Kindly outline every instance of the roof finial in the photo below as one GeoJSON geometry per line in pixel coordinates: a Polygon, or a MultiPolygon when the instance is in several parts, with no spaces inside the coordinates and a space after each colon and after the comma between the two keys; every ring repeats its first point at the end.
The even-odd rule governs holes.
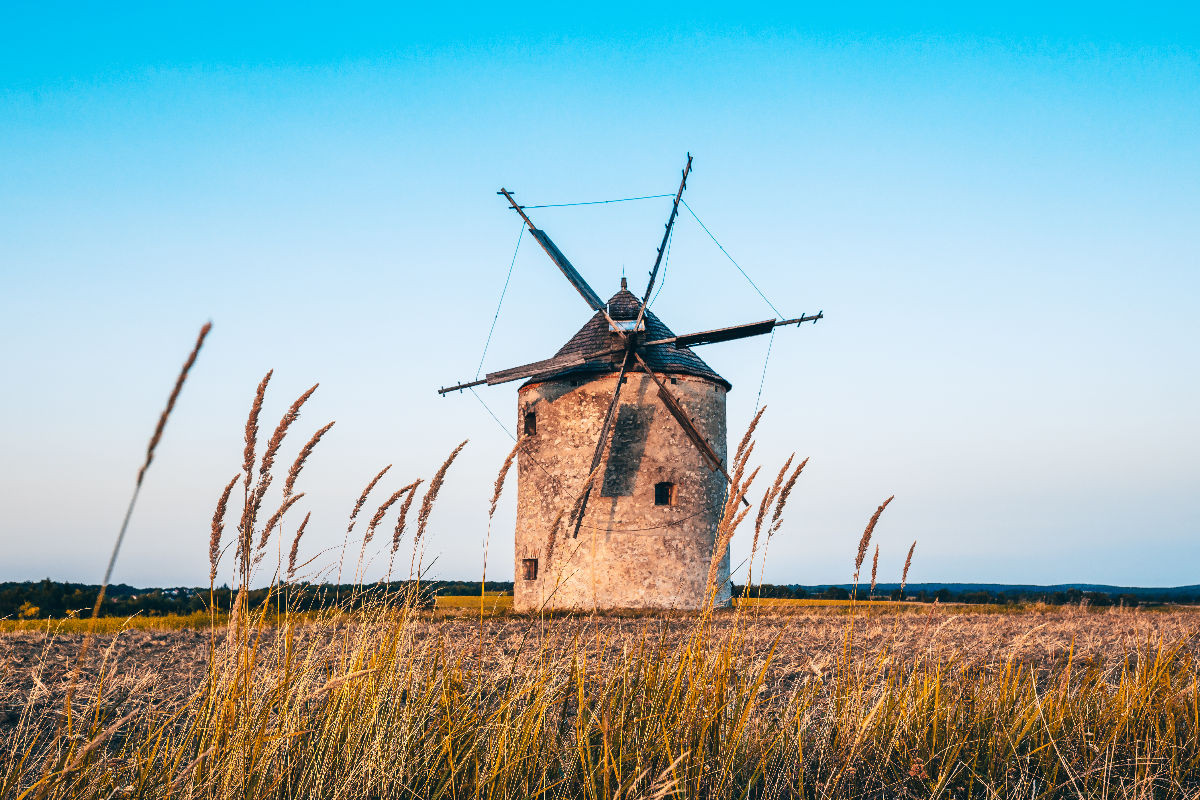
{"type": "Polygon", "coordinates": [[[621,279],[620,285],[622,290],[627,290],[627,281],[625,276],[622,276],[621,279]]]}

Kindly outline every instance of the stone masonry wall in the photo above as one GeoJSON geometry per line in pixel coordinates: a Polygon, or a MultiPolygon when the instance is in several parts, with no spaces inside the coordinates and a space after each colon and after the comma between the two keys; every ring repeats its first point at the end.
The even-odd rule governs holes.
{"type": "MultiPolygon", "coordinates": [[[[518,430],[523,435],[518,457],[518,502],[516,536],[515,608],[520,611],[544,609],[695,608],[702,606],[713,545],[726,490],[723,474],[709,469],[703,457],[660,400],[653,380],[643,373],[630,372],[622,390],[610,452],[597,479],[577,539],[566,522],[585,479],[617,378],[614,374],[587,381],[557,380],[524,387],[518,392],[518,430]],[[674,504],[655,506],[655,483],[674,482],[674,504]],[[527,411],[536,414],[536,433],[525,437],[523,421],[527,411]],[[525,580],[523,560],[537,559],[537,579],[525,580]],[[553,541],[549,534],[560,514],[564,524],[553,541]]],[[[667,379],[668,385],[722,459],[726,459],[726,389],[707,379],[683,375],[667,379]]],[[[729,557],[727,548],[720,566],[718,606],[729,604],[729,557]]]]}

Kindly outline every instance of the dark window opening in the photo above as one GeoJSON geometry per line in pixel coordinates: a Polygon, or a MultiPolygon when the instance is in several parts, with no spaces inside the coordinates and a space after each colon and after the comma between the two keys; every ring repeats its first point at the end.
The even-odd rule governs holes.
{"type": "Polygon", "coordinates": [[[538,559],[523,559],[522,562],[523,578],[526,580],[536,580],[538,573],[538,559]]]}
{"type": "Polygon", "coordinates": [[[524,435],[532,435],[536,434],[536,412],[527,412],[524,414],[523,425],[523,431],[524,435]]]}
{"type": "Polygon", "coordinates": [[[675,378],[671,378],[669,382],[673,385],[677,384],[677,379],[675,378]]]}
{"type": "Polygon", "coordinates": [[[655,484],[654,491],[654,501],[656,506],[670,506],[675,504],[675,484],[670,482],[660,482],[655,484]]]}

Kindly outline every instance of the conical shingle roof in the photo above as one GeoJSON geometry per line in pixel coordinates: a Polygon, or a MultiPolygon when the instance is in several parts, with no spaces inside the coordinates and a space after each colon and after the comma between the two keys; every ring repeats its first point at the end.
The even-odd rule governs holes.
{"type": "MultiPolygon", "coordinates": [[[[656,373],[693,375],[715,381],[730,390],[731,384],[718,374],[689,348],[664,344],[644,348],[640,351],[648,366],[656,373]]],[[[610,331],[608,321],[600,311],[593,316],[554,356],[574,355],[584,356],[617,346],[620,342],[620,334],[610,331]]],[[[620,368],[620,356],[615,354],[611,359],[596,359],[549,376],[544,376],[530,381],[525,385],[569,377],[583,377],[618,372],[620,368]]],[[[609,315],[615,320],[636,320],[641,300],[623,288],[608,301],[609,315]]],[[[644,331],[640,338],[650,341],[672,337],[676,335],[652,312],[647,310],[644,317],[644,331]]],[[[643,371],[635,360],[629,371],[643,371]]]]}

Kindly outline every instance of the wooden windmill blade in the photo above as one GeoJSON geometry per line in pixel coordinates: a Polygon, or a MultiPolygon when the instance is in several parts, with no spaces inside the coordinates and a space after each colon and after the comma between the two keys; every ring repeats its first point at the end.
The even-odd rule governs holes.
{"type": "Polygon", "coordinates": [[[798,325],[802,323],[815,323],[819,319],[824,319],[824,311],[810,315],[803,315],[794,319],[765,319],[757,323],[746,323],[742,325],[733,325],[726,327],[715,327],[711,330],[666,337],[642,343],[642,347],[652,347],[656,344],[670,344],[674,347],[696,347],[701,344],[714,344],[718,342],[731,342],[735,339],[742,339],[771,332],[781,325],[798,325]]]}
{"type": "MultiPolygon", "coordinates": [[[[696,426],[679,402],[667,388],[662,379],[651,369],[640,352],[646,345],[633,349],[633,355],[641,367],[656,383],[660,397],[669,411],[707,461],[711,469],[721,471],[729,482],[733,481],[715,450],[696,426]]],[[[648,301],[677,215],[679,206],[692,165],[692,157],[689,153],[668,221],[644,295],[642,299],[637,319],[639,324],[646,313],[648,301]]],[[[741,335],[757,335],[757,329],[762,327],[763,323],[755,323],[756,333],[746,333],[741,335]]],[[[769,321],[773,328],[774,320],[769,321]]]]}
{"type": "Polygon", "coordinates": [[[482,378],[439,389],[438,394],[444,394],[485,384],[496,385],[526,378],[535,379],[552,375],[571,368],[576,367],[598,358],[610,355],[612,351],[604,351],[596,354],[582,355],[571,354],[553,357],[535,362],[489,373],[482,378]]]}
{"type": "MultiPolygon", "coordinates": [[[[692,157],[689,152],[680,182],[648,282],[633,325],[626,329],[609,316],[606,304],[602,310],[614,332],[618,333],[625,345],[625,354],[612,400],[609,405],[589,470],[590,478],[584,492],[575,520],[573,536],[577,539],[595,478],[591,475],[598,467],[612,430],[612,425],[625,374],[633,355],[648,373],[649,370],[635,349],[637,335],[643,323],[648,303],[678,212],[678,208],[692,164],[692,157]]],[[[522,210],[518,208],[518,212],[528,221],[522,210]]]]}
{"type": "Polygon", "coordinates": [[[775,319],[768,319],[763,321],[703,331],[671,337],[646,343],[647,346],[663,344],[670,344],[677,348],[693,346],[733,340],[765,334],[773,330],[777,323],[775,319]]]}
{"type": "Polygon", "coordinates": [[[600,311],[606,311],[606,305],[544,231],[532,227],[530,232],[558,267],[563,274],[593,310],[600,311]]]}
{"type": "Polygon", "coordinates": [[[735,340],[770,333],[775,327],[806,322],[815,322],[823,318],[823,311],[815,315],[804,315],[798,318],[783,320],[768,319],[756,322],[668,337],[645,342],[641,346],[646,347],[658,345],[671,345],[677,348],[688,347],[735,340]]]}
{"type": "MultiPolygon", "coordinates": [[[[607,319],[612,329],[620,334],[623,342],[628,343],[628,333],[609,317],[607,305],[587,282],[545,232],[535,226],[522,206],[518,204],[509,189],[501,188],[498,193],[506,198],[512,207],[523,219],[534,238],[588,305],[607,319]]],[[[438,389],[438,393],[444,395],[453,391],[459,391],[484,384],[495,385],[525,378],[536,378],[554,374],[565,369],[581,365],[587,361],[621,352],[623,347],[582,356],[573,354],[569,356],[559,356],[487,374],[484,378],[466,382],[438,389]]]]}
{"type": "Polygon", "coordinates": [[[537,228],[521,206],[516,202],[511,192],[503,188],[497,193],[504,196],[525,222],[531,234],[584,300],[595,311],[599,311],[607,315],[607,306],[597,293],[592,288],[545,232],[537,228]]]}
{"type": "Polygon", "coordinates": [[[650,273],[648,283],[642,298],[634,330],[640,325],[646,312],[650,296],[678,213],[678,209],[691,168],[693,159],[689,151],[685,166],[683,170],[680,184],[673,202],[672,209],[665,227],[664,235],[657,251],[655,262],[650,273]]]}

